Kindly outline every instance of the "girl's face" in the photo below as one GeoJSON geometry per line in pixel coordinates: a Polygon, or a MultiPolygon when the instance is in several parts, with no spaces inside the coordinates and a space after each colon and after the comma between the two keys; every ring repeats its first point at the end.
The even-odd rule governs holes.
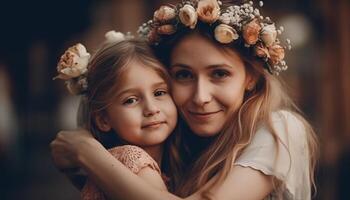
{"type": "Polygon", "coordinates": [[[178,43],[171,55],[171,61],[172,91],[173,98],[181,114],[195,134],[206,137],[215,135],[222,129],[225,123],[230,117],[242,104],[245,90],[251,81],[251,77],[247,75],[243,61],[238,54],[231,50],[229,53],[225,53],[216,46],[209,40],[198,34],[193,34],[187,36],[178,43]]]}
{"type": "Polygon", "coordinates": [[[177,110],[169,93],[167,84],[155,70],[137,61],[133,61],[128,64],[127,69],[122,75],[122,79],[119,83],[114,101],[106,110],[106,115],[104,118],[104,124],[107,129],[103,131],[113,128],[117,132],[119,137],[131,144],[142,146],[148,146],[160,144],[168,137],[175,127],[177,120],[177,110]]]}

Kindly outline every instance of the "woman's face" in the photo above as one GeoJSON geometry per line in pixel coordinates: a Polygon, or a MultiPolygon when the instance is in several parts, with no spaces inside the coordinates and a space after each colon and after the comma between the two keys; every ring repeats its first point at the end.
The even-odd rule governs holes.
{"type": "Polygon", "coordinates": [[[218,133],[223,127],[225,123],[242,104],[245,90],[251,81],[251,77],[247,75],[243,61],[238,54],[231,50],[227,53],[206,38],[197,34],[191,34],[181,40],[174,49],[171,55],[171,66],[170,71],[172,78],[172,92],[173,98],[182,116],[186,121],[193,132],[197,135],[205,137],[212,136],[218,133]]]}

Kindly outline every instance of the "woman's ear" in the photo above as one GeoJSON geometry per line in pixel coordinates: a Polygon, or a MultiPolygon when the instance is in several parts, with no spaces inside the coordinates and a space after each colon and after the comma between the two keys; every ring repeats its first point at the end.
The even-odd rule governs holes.
{"type": "Polygon", "coordinates": [[[111,127],[108,121],[108,120],[107,116],[106,116],[102,114],[97,114],[95,117],[95,121],[97,126],[100,131],[107,132],[111,130],[111,127]]]}
{"type": "Polygon", "coordinates": [[[247,91],[251,91],[255,89],[258,77],[255,75],[251,73],[249,73],[248,72],[245,86],[245,90],[247,91]]]}

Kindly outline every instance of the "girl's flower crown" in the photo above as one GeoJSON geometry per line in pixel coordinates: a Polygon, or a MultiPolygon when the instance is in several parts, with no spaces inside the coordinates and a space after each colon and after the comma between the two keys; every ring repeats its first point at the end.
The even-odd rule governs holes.
{"type": "MultiPolygon", "coordinates": [[[[76,95],[85,94],[88,88],[88,83],[87,79],[88,67],[91,56],[87,51],[84,45],[79,43],[68,48],[65,52],[61,57],[57,65],[57,69],[58,75],[52,79],[60,79],[65,80],[66,87],[71,94],[76,95]]],[[[129,38],[133,38],[133,36],[129,33],[125,35],[122,33],[111,30],[105,34],[105,43],[117,43],[129,38]]]]}
{"type": "MultiPolygon", "coordinates": [[[[210,25],[213,29],[215,39],[220,43],[225,44],[229,44],[239,40],[243,41],[245,47],[251,48],[256,56],[264,60],[266,64],[266,69],[272,74],[278,74],[288,68],[284,59],[286,49],[291,50],[290,40],[288,38],[284,47],[277,37],[285,30],[282,26],[276,30],[275,23],[268,17],[263,17],[260,13],[259,9],[253,7],[253,2],[245,3],[241,5],[234,5],[223,8],[221,1],[215,0],[184,0],[176,6],[161,6],[154,14],[153,20],[151,20],[139,27],[138,34],[142,37],[147,39],[151,44],[158,45],[162,40],[164,36],[168,37],[177,31],[184,28],[194,29],[199,21],[210,25]]],[[[263,2],[259,1],[259,6],[263,7],[263,2]]]]}

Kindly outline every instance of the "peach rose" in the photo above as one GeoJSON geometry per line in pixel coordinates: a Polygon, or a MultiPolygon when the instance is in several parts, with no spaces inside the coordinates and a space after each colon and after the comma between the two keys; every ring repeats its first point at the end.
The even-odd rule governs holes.
{"type": "Polygon", "coordinates": [[[260,34],[261,27],[257,19],[255,19],[253,20],[247,24],[243,26],[243,37],[246,43],[250,45],[255,45],[259,38],[259,32],[260,34]]]}
{"type": "Polygon", "coordinates": [[[255,53],[258,57],[265,58],[267,57],[268,59],[270,56],[269,51],[267,47],[266,47],[261,43],[258,44],[254,47],[255,53]]]}
{"type": "Polygon", "coordinates": [[[69,48],[61,57],[59,62],[58,63],[57,67],[57,71],[59,75],[53,78],[55,79],[59,78],[60,79],[67,80],[78,77],[83,74],[87,72],[87,66],[90,58],[90,54],[86,51],[86,48],[81,44],[79,43],[69,48]]]}
{"type": "Polygon", "coordinates": [[[238,39],[239,35],[238,34],[234,28],[228,25],[224,24],[220,24],[215,28],[214,32],[216,40],[220,42],[220,43],[227,44],[237,39],[238,39]]]}
{"type": "Polygon", "coordinates": [[[204,22],[209,23],[214,23],[220,16],[220,8],[217,0],[200,0],[198,3],[197,12],[199,19],[204,22]]]}
{"type": "Polygon", "coordinates": [[[154,29],[150,30],[150,32],[149,32],[147,37],[148,37],[149,42],[154,43],[159,41],[160,39],[160,37],[158,33],[157,28],[152,28],[154,29]]]}
{"type": "Polygon", "coordinates": [[[274,24],[269,24],[271,25],[264,26],[261,33],[261,38],[267,47],[269,47],[276,41],[277,33],[276,28],[274,24]]]}
{"type": "Polygon", "coordinates": [[[194,7],[188,4],[185,4],[179,11],[179,17],[181,22],[186,26],[192,28],[190,29],[194,29],[196,25],[198,16],[197,15],[196,11],[194,7]]]}
{"type": "Polygon", "coordinates": [[[176,30],[175,26],[168,24],[167,25],[163,25],[157,28],[157,33],[160,34],[170,35],[176,32],[176,30]]]}
{"type": "Polygon", "coordinates": [[[276,64],[280,62],[284,59],[285,55],[285,49],[281,46],[277,44],[274,45],[268,48],[269,50],[270,60],[272,64],[276,64]]]}
{"type": "Polygon", "coordinates": [[[176,14],[176,13],[174,9],[168,6],[162,6],[156,11],[155,11],[153,19],[155,20],[153,21],[165,22],[170,20],[174,18],[175,18],[176,14]]]}

